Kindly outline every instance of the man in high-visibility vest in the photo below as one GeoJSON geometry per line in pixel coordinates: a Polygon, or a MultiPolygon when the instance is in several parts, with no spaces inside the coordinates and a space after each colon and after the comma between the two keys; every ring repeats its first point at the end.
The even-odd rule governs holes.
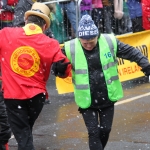
{"type": "MultiPolygon", "coordinates": [[[[88,131],[89,139],[89,146],[90,150],[103,150],[108,142],[109,136],[111,130],[114,114],[114,105],[119,99],[123,97],[123,93],[122,86],[119,80],[117,68],[117,57],[130,60],[136,62],[142,69],[146,76],[150,75],[150,65],[148,59],[137,49],[129,45],[123,43],[116,39],[113,34],[100,34],[97,28],[92,19],[90,15],[84,15],[81,19],[79,23],[78,32],[78,38],[65,42],[64,51],[65,54],[70,61],[72,65],[72,79],[74,86],[74,91],[75,101],[79,108],[79,111],[82,115],[86,126],[88,131]]],[[[55,76],[59,76],[56,72],[55,76]]],[[[53,69],[55,71],[55,65],[53,69]]]]}

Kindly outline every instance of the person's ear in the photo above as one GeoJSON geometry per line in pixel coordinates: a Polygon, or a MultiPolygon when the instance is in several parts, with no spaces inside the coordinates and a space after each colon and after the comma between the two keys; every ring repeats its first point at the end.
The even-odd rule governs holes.
{"type": "Polygon", "coordinates": [[[25,26],[27,23],[27,19],[24,18],[25,26]]]}
{"type": "Polygon", "coordinates": [[[42,28],[43,32],[46,30],[46,24],[44,24],[42,28]]]}

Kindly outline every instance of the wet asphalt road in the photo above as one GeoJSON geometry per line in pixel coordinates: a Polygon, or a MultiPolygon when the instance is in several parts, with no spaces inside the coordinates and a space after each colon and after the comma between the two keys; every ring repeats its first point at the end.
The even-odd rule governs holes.
{"type": "MultiPolygon", "coordinates": [[[[44,106],[42,111],[34,126],[33,134],[34,136],[34,144],[36,150],[89,150],[88,143],[87,132],[85,127],[81,116],[78,111],[78,109],[74,101],[72,93],[63,95],[58,95],[55,85],[55,79],[52,75],[47,85],[50,96],[51,103],[44,106]]],[[[150,96],[142,97],[130,102],[130,98],[133,98],[137,96],[145,94],[150,92],[150,83],[148,82],[148,78],[144,77],[138,79],[126,82],[123,83],[124,95],[125,95],[123,99],[119,101],[120,103],[116,103],[115,110],[114,120],[112,129],[108,143],[105,150],[150,150],[150,96]]],[[[17,144],[14,138],[9,140],[10,150],[17,150],[17,144]]]]}

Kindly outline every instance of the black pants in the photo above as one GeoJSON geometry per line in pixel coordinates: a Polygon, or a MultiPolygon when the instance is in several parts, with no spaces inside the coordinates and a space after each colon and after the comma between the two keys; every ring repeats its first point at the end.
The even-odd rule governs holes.
{"type": "Polygon", "coordinates": [[[33,141],[32,128],[42,109],[45,101],[45,95],[42,93],[41,93],[32,98],[24,100],[6,99],[5,100],[6,107],[8,112],[8,119],[13,133],[18,143],[18,150],[34,150],[33,141]]]}
{"type": "Polygon", "coordinates": [[[10,126],[8,122],[8,118],[6,110],[6,106],[5,106],[2,92],[0,90],[0,150],[5,150],[5,146],[3,146],[7,143],[11,136],[11,131],[10,126]]]}
{"type": "Polygon", "coordinates": [[[137,32],[144,31],[143,27],[142,18],[143,17],[137,17],[133,19],[131,19],[132,23],[132,29],[134,33],[137,32]]]}
{"type": "Polygon", "coordinates": [[[113,120],[114,112],[114,105],[111,105],[111,106],[101,109],[91,109],[93,108],[86,109],[82,109],[82,111],[80,111],[82,115],[86,126],[88,131],[89,139],[89,144],[90,150],[103,150],[106,145],[109,138],[109,134],[111,130],[113,120]]]}

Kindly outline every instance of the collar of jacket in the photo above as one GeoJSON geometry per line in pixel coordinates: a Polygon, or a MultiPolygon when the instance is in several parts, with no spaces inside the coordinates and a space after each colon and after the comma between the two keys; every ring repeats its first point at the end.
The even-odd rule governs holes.
{"type": "Polygon", "coordinates": [[[23,29],[26,35],[31,35],[36,34],[43,33],[41,28],[37,25],[30,23],[26,25],[23,27],[23,29]]]}

